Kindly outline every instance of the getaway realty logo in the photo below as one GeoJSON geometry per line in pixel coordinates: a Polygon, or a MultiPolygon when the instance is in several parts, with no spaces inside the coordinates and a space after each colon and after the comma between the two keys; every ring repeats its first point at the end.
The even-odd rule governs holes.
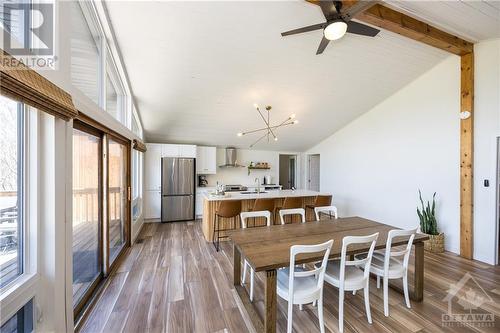
{"type": "MultiPolygon", "coordinates": [[[[30,68],[43,69],[55,69],[55,63],[56,59],[55,52],[55,4],[51,1],[38,1],[0,0],[0,23],[3,30],[3,45],[2,49],[30,68]]],[[[15,60],[10,63],[1,65],[15,69],[16,65],[15,60]]],[[[3,57],[1,61],[9,61],[10,58],[3,57]]]]}
{"type": "Polygon", "coordinates": [[[442,300],[448,303],[447,313],[442,313],[442,327],[462,327],[466,326],[473,327],[495,327],[495,315],[483,309],[489,304],[494,304],[493,300],[470,273],[466,273],[456,284],[451,284],[447,296],[442,300]]]}

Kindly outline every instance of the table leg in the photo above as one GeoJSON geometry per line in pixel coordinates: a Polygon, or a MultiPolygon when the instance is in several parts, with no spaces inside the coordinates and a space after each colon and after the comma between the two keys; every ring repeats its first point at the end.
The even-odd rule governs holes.
{"type": "Polygon", "coordinates": [[[414,289],[410,299],[419,302],[423,301],[424,274],[424,249],[423,242],[419,242],[414,244],[415,249],[415,253],[414,284],[414,289]]]}
{"type": "Polygon", "coordinates": [[[264,330],[267,333],[272,333],[276,332],[277,301],[277,270],[267,270],[266,273],[265,299],[265,307],[264,330]]]}
{"type": "Polygon", "coordinates": [[[238,248],[234,244],[233,246],[233,282],[234,286],[239,286],[241,283],[241,253],[238,248]]]}

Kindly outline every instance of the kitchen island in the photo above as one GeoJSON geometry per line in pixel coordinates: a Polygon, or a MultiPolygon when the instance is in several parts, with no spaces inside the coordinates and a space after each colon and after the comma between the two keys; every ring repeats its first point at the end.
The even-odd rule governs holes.
{"type": "MultiPolygon", "coordinates": [[[[212,241],[213,232],[214,226],[215,212],[221,201],[230,200],[241,200],[242,204],[242,211],[249,211],[253,206],[256,199],[274,199],[276,207],[282,206],[285,198],[290,197],[299,197],[303,198],[302,203],[302,208],[309,204],[313,204],[317,195],[328,195],[320,192],[305,190],[275,190],[273,191],[267,191],[259,193],[253,191],[241,192],[228,192],[223,196],[218,196],[210,194],[205,194],[203,201],[203,211],[202,228],[204,236],[207,241],[212,241]]],[[[310,210],[306,210],[306,221],[314,220],[314,213],[310,210]]],[[[221,218],[221,228],[226,228],[226,223],[229,222],[221,218]]],[[[264,219],[257,219],[257,225],[264,224],[264,219]]],[[[301,218],[297,217],[293,222],[299,222],[301,218]]],[[[271,221],[275,224],[279,224],[279,216],[277,221],[271,221]]],[[[237,229],[241,226],[237,223],[237,229]]]]}

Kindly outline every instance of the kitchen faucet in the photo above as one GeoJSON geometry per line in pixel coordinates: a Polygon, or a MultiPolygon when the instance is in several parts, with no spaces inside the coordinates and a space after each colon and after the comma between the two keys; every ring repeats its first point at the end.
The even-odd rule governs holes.
{"type": "Polygon", "coordinates": [[[260,179],[258,177],[254,180],[257,184],[257,193],[260,194],[260,179]]]}

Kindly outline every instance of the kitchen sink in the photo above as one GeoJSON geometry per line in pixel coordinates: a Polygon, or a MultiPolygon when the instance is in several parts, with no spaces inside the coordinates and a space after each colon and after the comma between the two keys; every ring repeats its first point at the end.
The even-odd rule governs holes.
{"type": "Polygon", "coordinates": [[[240,194],[262,194],[267,193],[269,192],[263,191],[260,192],[260,193],[256,191],[243,191],[245,192],[240,192],[240,194]]]}

